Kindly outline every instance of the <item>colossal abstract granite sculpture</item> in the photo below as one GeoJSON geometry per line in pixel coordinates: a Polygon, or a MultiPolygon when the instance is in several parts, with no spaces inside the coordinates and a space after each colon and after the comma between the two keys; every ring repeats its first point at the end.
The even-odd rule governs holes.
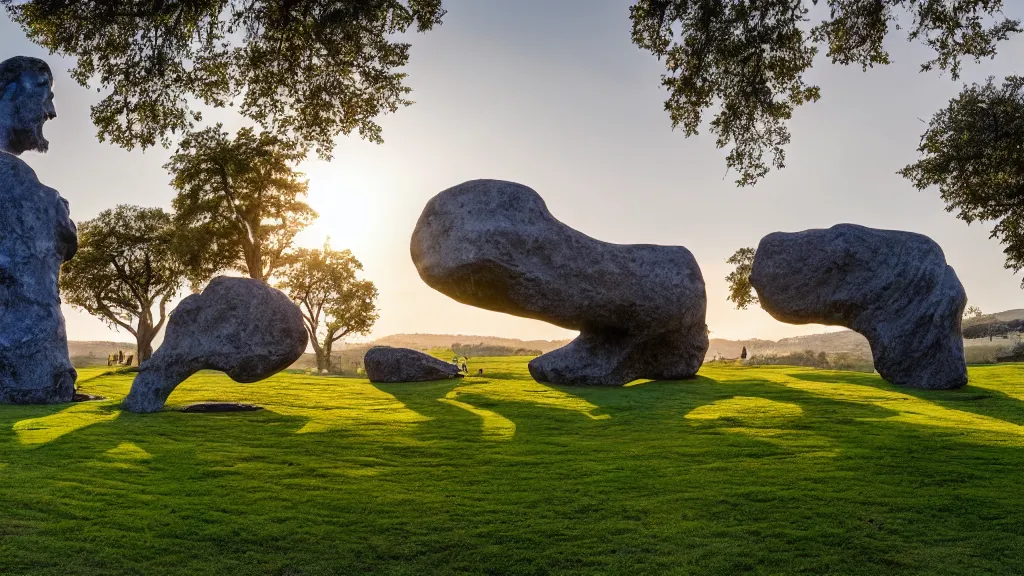
{"type": "Polygon", "coordinates": [[[876,370],[885,380],[896,385],[932,389],[959,388],[967,383],[967,375],[961,333],[961,320],[966,301],[965,291],[952,268],[947,265],[941,248],[926,236],[908,232],[873,229],[850,224],[841,224],[828,229],[817,229],[794,233],[773,233],[763,238],[757,249],[750,280],[758,295],[762,307],[778,320],[797,324],[816,323],[845,326],[865,336],[871,345],[876,370]]]}
{"type": "Polygon", "coordinates": [[[47,151],[48,143],[43,136],[43,124],[56,116],[53,100],[52,75],[46,63],[35,58],[17,57],[0,62],[0,221],[0,403],[55,403],[72,401],[77,374],[70,362],[64,320],[60,308],[58,281],[60,266],[74,255],[77,248],[77,235],[74,223],[70,220],[68,203],[55,190],[40,183],[34,171],[17,156],[28,150],[47,151]]]}
{"type": "Polygon", "coordinates": [[[420,217],[412,237],[411,256],[423,281],[461,303],[543,321],[581,332],[571,344],[538,357],[529,363],[530,373],[537,381],[556,384],[619,386],[639,378],[680,379],[695,376],[709,345],[705,321],[706,301],[704,281],[693,255],[683,247],[611,244],[591,238],[555,220],[536,191],[517,183],[477,179],[445,190],[429,201],[420,217]]]}
{"type": "Polygon", "coordinates": [[[458,367],[418,351],[405,348],[395,348],[384,346],[375,346],[367,351],[364,356],[364,367],[369,381],[377,383],[391,383],[431,381],[458,378],[462,377],[458,367]]]}
{"type": "Polygon", "coordinates": [[[291,365],[304,353],[308,340],[300,309],[285,295],[261,282],[245,278],[217,277],[201,293],[187,296],[169,316],[164,342],[151,358],[143,363],[123,404],[125,410],[144,413],[160,411],[172,391],[191,375],[202,369],[215,369],[225,372],[237,382],[254,382],[268,377],[291,365]]]}

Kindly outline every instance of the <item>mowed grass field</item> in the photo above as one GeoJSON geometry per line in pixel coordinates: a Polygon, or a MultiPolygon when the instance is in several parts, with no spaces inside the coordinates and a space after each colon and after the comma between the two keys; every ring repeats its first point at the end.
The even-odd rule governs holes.
{"type": "Polygon", "coordinates": [[[554,388],[534,383],[527,374],[525,357],[473,361],[470,369],[484,368],[486,377],[434,383],[373,385],[366,380],[283,374],[255,384],[240,385],[217,373],[200,373],[178,388],[161,414],[121,414],[116,403],[129,389],[132,375],[102,375],[103,369],[81,371],[81,389],[112,401],[48,407],[0,406],[0,574],[60,575],[583,574],[1023,574],[1024,565],[1024,365],[971,367],[971,387],[949,393],[896,389],[872,375],[783,367],[704,366],[698,379],[681,382],[643,382],[617,389],[554,388]],[[205,400],[253,402],[267,410],[232,414],[185,414],[176,409],[205,400]]]}

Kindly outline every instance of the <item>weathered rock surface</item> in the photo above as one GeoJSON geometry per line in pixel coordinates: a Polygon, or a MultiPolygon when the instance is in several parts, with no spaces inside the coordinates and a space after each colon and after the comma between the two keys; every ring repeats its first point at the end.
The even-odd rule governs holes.
{"type": "Polygon", "coordinates": [[[705,286],[699,267],[689,250],[679,246],[623,245],[601,242],[570,228],[553,217],[538,194],[526,186],[506,181],[472,180],[444,191],[428,202],[412,235],[411,256],[422,279],[430,286],[460,302],[495,311],[541,320],[582,333],[569,345],[536,358],[528,364],[532,376],[540,382],[559,384],[618,386],[639,378],[676,379],[694,377],[708,348],[705,286]]]}
{"type": "Polygon", "coordinates": [[[416,382],[442,380],[462,377],[458,367],[418,351],[405,348],[395,348],[384,346],[375,346],[367,351],[364,356],[364,367],[368,378],[371,382],[384,383],[416,382]]]}
{"type": "Polygon", "coordinates": [[[0,63],[0,219],[0,403],[30,404],[71,402],[77,374],[70,362],[64,320],[60,308],[58,281],[60,265],[73,256],[77,248],[76,228],[69,216],[68,203],[55,190],[40,183],[34,171],[16,155],[29,150],[45,151],[48,144],[42,136],[42,125],[56,114],[52,100],[52,77],[46,64],[35,58],[16,57],[0,63]]]}
{"type": "Polygon", "coordinates": [[[123,404],[125,410],[142,413],[159,411],[172,391],[189,376],[202,369],[222,370],[237,382],[249,383],[266,378],[293,364],[305,351],[308,341],[300,309],[283,293],[261,282],[245,278],[218,277],[212,280],[202,293],[185,298],[170,315],[164,341],[150,359],[143,363],[123,404]]]}
{"type": "Polygon", "coordinates": [[[961,320],[966,301],[966,294],[953,269],[947,265],[941,248],[927,236],[907,232],[875,229],[849,224],[841,224],[828,229],[816,229],[793,233],[773,233],[763,238],[757,249],[750,280],[758,295],[762,307],[778,320],[796,324],[817,323],[847,327],[865,336],[870,343],[876,370],[891,384],[928,389],[948,389],[961,387],[968,382],[961,333],[961,320]]]}

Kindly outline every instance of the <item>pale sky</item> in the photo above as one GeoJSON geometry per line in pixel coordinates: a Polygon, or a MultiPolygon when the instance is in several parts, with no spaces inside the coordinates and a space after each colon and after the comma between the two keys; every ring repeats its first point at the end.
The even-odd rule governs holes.
{"type": "MultiPolygon", "coordinates": [[[[916,159],[916,145],[928,118],[958,92],[962,83],[936,73],[917,73],[930,52],[905,41],[902,30],[888,39],[894,65],[862,73],[859,68],[833,66],[822,56],[808,79],[822,87],[822,101],[799,109],[790,125],[793,136],[785,171],[773,172],[754,188],[737,188],[710,133],[689,139],[671,129],[659,80],[664,65],[630,43],[629,0],[445,0],[445,24],[426,34],[413,36],[408,80],[416,104],[381,119],[386,144],[376,146],[353,137],[340,137],[333,162],[310,161],[301,166],[311,181],[309,202],[320,214],[319,221],[300,236],[302,245],[319,246],[328,235],[334,248],[351,248],[380,290],[381,317],[370,337],[409,332],[470,334],[549,339],[571,337],[573,333],[555,326],[465,306],[429,288],[419,278],[409,256],[409,238],[424,203],[443,189],[474,178],[510,179],[538,190],[557,219],[591,236],[609,242],[683,245],[693,252],[703,271],[708,293],[707,321],[713,337],[773,339],[822,331],[823,327],[781,324],[759,309],[736,311],[727,300],[725,259],[740,246],[755,246],[766,233],[827,227],[842,222],[925,233],[939,243],[966,289],[970,302],[988,312],[1024,307],[1021,278],[1004,269],[1001,245],[987,238],[991,225],[967,225],[944,211],[936,190],[918,192],[895,172],[916,159]]],[[[75,85],[67,73],[73,62],[48,56],[4,16],[0,14],[0,59],[20,54],[46,57],[54,71],[58,118],[47,125],[50,153],[23,155],[42,180],[69,199],[74,220],[84,220],[120,203],[168,207],[173,194],[162,166],[171,152],[162,149],[128,152],[96,140],[88,109],[101,95],[75,85]]],[[[1024,60],[1024,36],[1003,44],[995,61],[966,65],[962,82],[1021,73],[1015,63],[1024,60]]],[[[82,312],[65,307],[69,340],[132,339],[82,312]]],[[[1007,15],[1023,17],[1024,7],[1013,6],[1007,15]]],[[[216,117],[237,125],[233,116],[216,117]]]]}

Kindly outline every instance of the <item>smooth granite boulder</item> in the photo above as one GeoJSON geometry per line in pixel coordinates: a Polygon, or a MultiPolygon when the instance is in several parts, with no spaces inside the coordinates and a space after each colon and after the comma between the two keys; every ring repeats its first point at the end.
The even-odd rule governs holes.
{"type": "Polygon", "coordinates": [[[679,246],[621,245],[598,241],[555,220],[536,191],[520,184],[494,180],[474,180],[445,190],[429,201],[419,219],[411,240],[411,256],[422,279],[430,286],[460,302],[495,311],[541,320],[580,332],[580,336],[566,346],[536,358],[528,364],[531,375],[540,382],[569,385],[620,386],[639,378],[678,379],[694,377],[708,348],[705,285],[698,265],[689,250],[679,246]]]}
{"type": "Polygon", "coordinates": [[[364,356],[364,367],[368,378],[371,382],[382,383],[418,382],[442,380],[462,377],[458,367],[418,351],[405,348],[395,348],[384,346],[375,346],[367,351],[364,356]]]}
{"type": "Polygon", "coordinates": [[[70,362],[64,320],[60,307],[58,281],[61,264],[72,258],[77,248],[76,228],[69,216],[68,202],[55,190],[40,183],[35,173],[18,155],[31,150],[46,152],[49,143],[42,136],[43,124],[57,115],[53,103],[52,76],[46,63],[34,58],[17,57],[0,62],[0,221],[0,403],[59,403],[72,401],[77,374],[70,362]]]}
{"type": "Polygon", "coordinates": [[[840,224],[828,229],[816,229],[793,233],[772,233],[762,239],[757,249],[750,280],[758,295],[762,307],[778,320],[796,324],[817,323],[847,327],[865,336],[871,345],[876,371],[891,384],[925,389],[953,389],[968,383],[961,331],[961,320],[967,296],[953,269],[947,265],[941,248],[927,236],[909,232],[873,229],[851,224],[840,224]]]}
{"type": "Polygon", "coordinates": [[[285,294],[258,281],[246,278],[219,277],[213,279],[202,293],[186,297],[170,315],[164,341],[151,358],[142,364],[122,407],[128,411],[143,413],[160,411],[172,391],[189,376],[202,369],[221,370],[237,382],[250,383],[266,378],[288,367],[302,356],[309,341],[300,310],[285,294]]]}

